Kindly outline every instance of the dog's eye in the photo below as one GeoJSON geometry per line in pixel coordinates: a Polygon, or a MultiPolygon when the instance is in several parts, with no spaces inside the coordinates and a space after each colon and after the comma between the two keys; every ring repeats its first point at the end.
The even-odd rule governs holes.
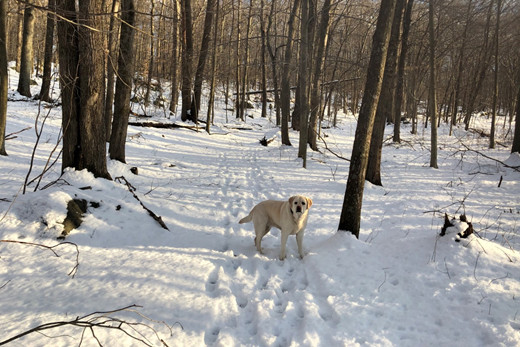
{"type": "Polygon", "coordinates": [[[305,205],[305,202],[302,202],[302,205],[305,205]]]}

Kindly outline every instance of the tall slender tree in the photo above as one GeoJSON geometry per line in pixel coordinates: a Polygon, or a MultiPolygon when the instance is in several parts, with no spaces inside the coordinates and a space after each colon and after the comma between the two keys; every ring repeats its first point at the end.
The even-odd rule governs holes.
{"type": "Polygon", "coordinates": [[[120,44],[118,62],[118,68],[114,108],[114,116],[110,141],[109,152],[110,158],[126,163],[125,147],[130,109],[130,101],[134,71],[134,40],[135,32],[134,28],[135,22],[135,8],[133,0],[122,0],[121,5],[121,17],[122,21],[120,37],[120,44]]]}
{"type": "Polygon", "coordinates": [[[282,118],[281,121],[281,126],[282,144],[290,146],[291,144],[289,137],[288,126],[290,115],[290,103],[291,99],[290,80],[289,74],[290,70],[293,51],[293,46],[294,24],[300,4],[300,0],[293,0],[293,4],[292,9],[289,15],[289,19],[287,24],[288,28],[287,39],[285,47],[284,57],[281,80],[281,98],[280,96],[282,118]]]}
{"type": "Polygon", "coordinates": [[[44,54],[44,66],[43,70],[42,83],[39,95],[39,99],[47,102],[51,101],[50,94],[50,90],[52,70],[53,51],[54,43],[54,26],[55,16],[53,12],[55,11],[55,4],[56,0],[49,0],[48,3],[49,12],[47,14],[44,54]]]}
{"type": "Polygon", "coordinates": [[[501,4],[501,0],[497,0],[497,8],[495,29],[494,40],[494,73],[493,90],[492,113],[489,148],[495,148],[495,132],[498,102],[499,84],[499,41],[500,37],[499,32],[500,26],[501,4]]]}
{"type": "Polygon", "coordinates": [[[0,0],[0,155],[6,156],[7,154],[5,146],[6,121],[7,115],[7,106],[8,84],[8,69],[7,46],[7,32],[6,28],[7,16],[7,6],[8,0],[0,0]]]}
{"type": "Polygon", "coordinates": [[[382,0],[380,6],[376,27],[372,42],[372,49],[368,66],[366,82],[355,135],[347,183],[338,230],[343,231],[349,231],[359,238],[361,219],[361,212],[365,177],[372,131],[376,110],[381,89],[390,35],[396,0],[382,0]]]}
{"type": "Polygon", "coordinates": [[[313,20],[314,20],[312,13],[312,0],[301,0],[302,2],[301,9],[300,38],[300,52],[299,63],[298,86],[300,93],[300,97],[298,101],[300,116],[300,132],[298,157],[303,158],[303,167],[306,168],[308,133],[307,129],[308,125],[309,109],[310,74],[310,72],[312,57],[313,20]]]}
{"type": "Polygon", "coordinates": [[[172,8],[173,12],[172,19],[172,57],[170,73],[171,77],[171,97],[170,104],[169,108],[170,114],[175,114],[177,108],[178,96],[178,42],[179,40],[178,35],[179,31],[178,29],[179,25],[178,4],[178,0],[172,0],[172,8]]]}
{"type": "Polygon", "coordinates": [[[210,44],[212,24],[215,11],[215,4],[216,0],[208,0],[207,2],[202,39],[199,53],[199,57],[196,72],[195,71],[194,90],[191,108],[191,113],[193,118],[198,119],[198,115],[200,108],[202,90],[202,86],[204,79],[204,71],[206,64],[210,44]]]}
{"type": "Polygon", "coordinates": [[[192,19],[191,0],[181,0],[181,30],[182,52],[182,59],[181,63],[182,73],[182,84],[181,88],[182,100],[181,118],[183,122],[189,120],[197,123],[197,120],[191,112],[192,90],[192,68],[193,48],[192,19]]]}
{"type": "Polygon", "coordinates": [[[318,124],[318,120],[321,114],[320,107],[322,93],[320,87],[320,81],[324,62],[325,50],[327,44],[329,27],[330,20],[331,2],[330,0],[325,0],[323,4],[319,26],[315,36],[315,41],[314,48],[315,54],[313,58],[314,67],[313,66],[310,84],[310,114],[308,130],[308,142],[313,150],[317,150],[318,124]]]}
{"type": "Polygon", "coordinates": [[[428,89],[429,93],[428,100],[428,110],[431,128],[431,136],[430,167],[434,168],[438,168],[437,159],[437,154],[438,150],[437,145],[437,112],[436,89],[436,69],[435,60],[436,46],[434,20],[434,0],[429,0],[428,19],[429,17],[429,73],[430,71],[429,80],[429,85],[428,89]]]}
{"type": "Polygon", "coordinates": [[[118,60],[117,50],[115,46],[117,41],[116,37],[118,30],[118,25],[116,20],[119,10],[119,0],[113,0],[112,5],[108,35],[108,48],[106,72],[107,76],[106,89],[106,94],[104,108],[104,115],[106,139],[109,140],[111,136],[111,129],[113,113],[115,76],[115,72],[117,68],[117,58],[118,60]]]}
{"type": "Polygon", "coordinates": [[[30,88],[33,66],[34,50],[33,52],[34,29],[34,23],[35,19],[33,6],[29,0],[25,4],[22,42],[20,66],[20,73],[17,91],[22,95],[27,97],[31,97],[31,93],[30,88]]]}
{"type": "Polygon", "coordinates": [[[515,127],[513,141],[511,153],[515,153],[516,152],[520,153],[520,78],[518,78],[517,81],[518,85],[517,90],[516,103],[515,114],[516,112],[515,121],[515,127]]]}
{"type": "Polygon", "coordinates": [[[366,180],[376,185],[382,185],[381,174],[381,168],[382,150],[385,128],[387,121],[394,121],[393,111],[395,103],[396,73],[397,64],[399,57],[401,34],[401,28],[402,18],[405,0],[397,0],[392,25],[391,33],[386,60],[381,93],[378,103],[370,145],[369,159],[367,167],[366,180]]]}

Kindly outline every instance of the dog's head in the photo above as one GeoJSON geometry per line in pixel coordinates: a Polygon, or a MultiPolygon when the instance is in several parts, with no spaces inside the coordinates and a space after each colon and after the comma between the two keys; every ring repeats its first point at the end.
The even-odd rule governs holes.
{"type": "Polygon", "coordinates": [[[289,198],[289,200],[290,208],[293,214],[299,217],[305,214],[312,205],[312,201],[311,199],[304,196],[298,195],[289,198]]]}

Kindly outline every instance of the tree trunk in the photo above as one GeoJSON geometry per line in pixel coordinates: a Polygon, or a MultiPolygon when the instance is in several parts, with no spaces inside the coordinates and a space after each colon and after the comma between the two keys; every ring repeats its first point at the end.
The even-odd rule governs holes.
{"type": "Polygon", "coordinates": [[[468,0],[468,5],[466,15],[466,23],[465,23],[461,39],[461,44],[458,63],[456,80],[455,81],[454,96],[452,106],[452,117],[450,125],[450,137],[452,133],[452,127],[457,124],[457,115],[460,101],[461,97],[461,82],[464,68],[465,56],[466,40],[468,29],[470,24],[471,14],[472,0],[468,0]]]}
{"type": "Polygon", "coordinates": [[[300,121],[300,132],[298,157],[303,158],[303,167],[306,168],[308,133],[309,102],[310,82],[310,72],[312,57],[312,44],[314,20],[312,5],[312,0],[302,0],[301,17],[301,39],[300,48],[299,71],[299,81],[300,97],[299,101],[300,121]]]}
{"type": "Polygon", "coordinates": [[[347,183],[338,230],[345,231],[349,231],[359,238],[362,202],[366,171],[372,130],[379,97],[381,90],[387,52],[396,0],[382,0],[381,3],[375,31],[373,36],[372,49],[368,66],[366,82],[354,141],[347,183]]]}
{"type": "Polygon", "coordinates": [[[21,58],[23,35],[23,30],[24,2],[18,2],[17,15],[16,14],[17,25],[16,25],[18,29],[16,41],[16,60],[15,71],[20,72],[21,58]]]}
{"type": "Polygon", "coordinates": [[[288,26],[287,41],[285,49],[281,80],[281,95],[280,99],[282,116],[281,125],[282,144],[292,146],[289,137],[288,124],[290,116],[290,102],[291,100],[290,79],[289,75],[292,57],[292,51],[294,28],[294,21],[300,5],[300,0],[294,0],[292,10],[289,15],[289,19],[287,25],[288,26]]]}
{"type": "MultiPolygon", "coordinates": [[[[276,19],[274,11],[275,7],[276,1],[272,1],[271,6],[266,33],[266,44],[270,58],[271,58],[272,76],[274,90],[273,94],[274,94],[275,103],[276,123],[279,126],[281,126],[282,144],[287,145],[286,141],[290,146],[290,142],[288,136],[288,118],[285,127],[282,123],[281,110],[280,91],[278,79],[278,70],[277,66],[278,64],[276,52],[273,48],[270,42],[272,37],[270,35],[273,19],[276,19]],[[284,136],[284,131],[287,132],[284,136]]],[[[275,44],[276,46],[276,39],[275,44]]]]}
{"type": "Polygon", "coordinates": [[[210,92],[209,96],[207,113],[206,122],[206,131],[209,135],[210,131],[210,127],[213,123],[214,113],[214,99],[215,91],[216,69],[217,43],[217,38],[218,24],[220,12],[220,1],[216,0],[216,5],[214,25],[214,34],[212,47],[213,49],[211,65],[211,73],[210,92]]]}
{"type": "Polygon", "coordinates": [[[206,13],[202,38],[200,49],[199,58],[195,75],[194,88],[194,93],[191,106],[191,113],[194,118],[198,120],[198,115],[200,108],[201,97],[202,91],[202,85],[204,78],[204,71],[207,59],[211,37],[211,31],[215,8],[215,0],[208,0],[207,2],[206,13]]]}
{"type": "Polygon", "coordinates": [[[264,16],[263,12],[264,10],[264,2],[265,1],[261,0],[260,5],[260,23],[261,45],[260,61],[261,67],[261,82],[262,88],[261,101],[262,105],[261,112],[261,117],[266,119],[267,115],[267,88],[266,65],[266,32],[264,16]]]}
{"type": "Polygon", "coordinates": [[[80,108],[80,143],[82,154],[82,164],[78,169],[86,169],[98,177],[111,179],[107,169],[106,160],[106,145],[105,128],[103,120],[103,114],[105,87],[103,76],[104,65],[103,60],[103,51],[99,49],[103,44],[103,34],[101,28],[102,17],[96,15],[102,12],[101,0],[82,0],[79,4],[78,20],[80,24],[78,28],[79,66],[80,108]]]}
{"type": "Polygon", "coordinates": [[[464,120],[465,124],[465,130],[468,130],[473,112],[475,108],[476,100],[484,81],[486,73],[490,63],[491,56],[489,44],[489,35],[491,23],[492,11],[494,0],[491,0],[489,4],[488,11],[484,33],[484,40],[482,48],[480,51],[481,53],[474,77],[470,87],[469,97],[465,111],[466,115],[464,120]]]}
{"type": "Polygon", "coordinates": [[[104,92],[103,69],[103,51],[97,48],[102,46],[102,34],[99,16],[93,15],[102,12],[100,1],[88,0],[81,1],[78,14],[75,9],[75,0],[57,0],[57,11],[60,17],[58,21],[59,57],[60,65],[60,81],[62,92],[63,157],[62,164],[62,171],[69,166],[78,170],[86,169],[98,177],[111,179],[106,166],[106,150],[103,117],[103,98],[104,92]]]}
{"type": "Polygon", "coordinates": [[[130,101],[134,71],[134,61],[135,57],[134,50],[134,40],[135,32],[133,27],[135,24],[135,13],[134,0],[122,0],[121,7],[121,17],[122,21],[120,37],[120,45],[118,63],[118,69],[114,107],[114,115],[109,150],[110,158],[126,163],[125,151],[125,147],[130,109],[130,101]]]}
{"type": "Polygon", "coordinates": [[[22,96],[31,97],[31,93],[30,88],[34,54],[33,50],[34,30],[34,24],[35,18],[33,12],[33,8],[29,0],[27,2],[24,11],[23,37],[22,42],[19,81],[17,90],[22,96]]]}
{"type": "Polygon", "coordinates": [[[195,122],[198,120],[191,113],[192,86],[191,67],[193,55],[192,17],[191,8],[191,0],[181,0],[181,10],[182,14],[181,18],[182,42],[182,85],[181,89],[182,99],[182,105],[181,118],[183,122],[189,120],[195,122]]]}
{"type": "Polygon", "coordinates": [[[236,52],[235,57],[236,61],[235,68],[235,81],[236,97],[235,104],[236,114],[236,118],[241,119],[241,110],[240,76],[241,68],[240,70],[241,61],[240,57],[241,29],[241,7],[242,1],[239,0],[237,3],[238,5],[236,19],[234,25],[236,22],[236,39],[235,48],[236,52]]]}
{"type": "Polygon", "coordinates": [[[393,143],[401,143],[400,136],[401,113],[403,100],[404,78],[406,62],[406,58],[408,50],[408,43],[409,31],[411,23],[411,17],[414,0],[406,0],[407,2],[403,20],[403,25],[401,41],[401,51],[399,58],[397,72],[397,80],[395,96],[394,118],[394,122],[393,143]]]}
{"type": "Polygon", "coordinates": [[[115,71],[117,67],[117,61],[118,57],[117,50],[115,46],[117,32],[115,20],[119,9],[119,0],[113,0],[109,28],[108,39],[107,76],[106,93],[104,109],[104,117],[106,139],[109,140],[111,136],[111,131],[113,112],[114,97],[115,71]]]}
{"type": "Polygon", "coordinates": [[[515,126],[513,142],[511,153],[515,153],[516,152],[520,153],[520,78],[518,79],[519,83],[519,84],[517,88],[516,107],[515,114],[516,112],[515,122],[515,126]]]}
{"type": "Polygon", "coordinates": [[[501,4],[501,0],[497,0],[497,11],[496,18],[495,35],[494,39],[495,43],[494,52],[495,57],[494,60],[494,73],[493,94],[492,117],[490,135],[490,139],[489,148],[491,149],[495,148],[495,131],[497,111],[498,90],[498,86],[499,56],[499,36],[500,22],[501,4]]]}
{"type": "Polygon", "coordinates": [[[375,185],[382,186],[381,173],[381,167],[382,149],[386,122],[394,119],[393,113],[395,100],[396,76],[396,69],[399,56],[399,48],[400,42],[402,17],[404,6],[404,0],[397,0],[396,4],[387,54],[381,92],[379,99],[374,122],[373,130],[370,143],[370,150],[366,173],[366,180],[375,185]]]}
{"type": "Polygon", "coordinates": [[[79,140],[80,136],[79,117],[79,87],[77,78],[78,58],[78,35],[76,25],[77,20],[75,9],[75,0],[57,0],[56,5],[56,10],[58,14],[57,24],[58,46],[59,70],[59,76],[62,104],[62,120],[63,140],[62,163],[62,171],[69,167],[76,168],[80,166],[80,149],[79,140]]]}
{"type": "Polygon", "coordinates": [[[308,130],[308,142],[313,150],[317,150],[318,120],[320,113],[320,104],[322,92],[321,91],[319,82],[321,77],[324,58],[325,48],[327,44],[331,4],[331,0],[325,0],[321,12],[321,17],[318,31],[316,34],[316,43],[314,47],[316,51],[314,58],[314,67],[312,72],[310,89],[310,116],[308,130]]]}
{"type": "Polygon", "coordinates": [[[429,69],[430,73],[429,84],[428,111],[431,122],[431,146],[430,167],[434,168],[438,168],[437,161],[437,114],[436,91],[436,78],[435,55],[435,49],[436,43],[435,39],[434,16],[434,7],[433,0],[429,0],[429,46],[430,50],[429,55],[429,69]]]}
{"type": "Polygon", "coordinates": [[[150,36],[149,34],[150,42],[150,55],[148,67],[147,79],[145,95],[144,99],[144,103],[145,107],[148,107],[150,99],[150,93],[152,82],[153,72],[155,65],[155,33],[154,18],[155,0],[151,0],[150,13],[150,20],[149,24],[150,26],[150,36]]]}
{"type": "MultiPolygon", "coordinates": [[[[47,18],[45,39],[44,58],[44,66],[43,70],[42,83],[39,95],[39,99],[46,102],[51,102],[50,93],[50,87],[51,81],[53,53],[54,37],[54,23],[55,17],[52,12],[47,12],[47,18]]],[[[48,6],[50,11],[55,11],[55,6],[56,0],[48,0],[48,6]]]]}
{"type": "Polygon", "coordinates": [[[172,32],[172,49],[171,74],[171,99],[169,108],[170,114],[175,114],[177,106],[178,98],[178,34],[178,0],[172,0],[173,9],[172,32]]]}
{"type": "Polygon", "coordinates": [[[8,0],[0,0],[0,155],[6,156],[7,154],[5,146],[6,121],[7,115],[8,79],[8,74],[7,41],[7,29],[6,25],[7,21],[7,6],[8,0]]]}
{"type": "Polygon", "coordinates": [[[248,78],[249,53],[250,52],[249,41],[250,32],[252,17],[252,9],[253,5],[252,0],[250,0],[248,12],[248,17],[247,21],[245,38],[244,47],[243,70],[241,75],[242,81],[241,87],[240,108],[239,107],[240,113],[240,118],[245,121],[246,99],[246,93],[248,78]]]}

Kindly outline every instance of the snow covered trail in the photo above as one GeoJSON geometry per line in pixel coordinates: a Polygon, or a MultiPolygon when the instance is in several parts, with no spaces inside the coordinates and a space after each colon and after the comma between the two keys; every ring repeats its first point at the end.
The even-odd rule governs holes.
{"type": "MultiPolygon", "coordinates": [[[[66,210],[66,202],[73,196],[99,202],[101,207],[89,209],[83,224],[67,238],[79,246],[79,270],[74,278],[66,275],[74,265],[74,250],[64,248],[59,259],[39,248],[0,243],[0,339],[37,325],[137,303],[151,320],[126,312],[123,318],[151,325],[169,346],[519,346],[520,336],[520,280],[518,222],[520,199],[520,174],[467,153],[462,159],[452,154],[457,151],[456,141],[441,135],[440,170],[427,168],[428,151],[411,141],[422,141],[408,134],[411,146],[385,146],[382,167],[385,187],[365,186],[361,239],[336,231],[349,164],[327,152],[310,152],[306,170],[297,157],[297,134],[291,133],[292,147],[281,146],[279,139],[265,148],[257,142],[262,136],[279,131],[266,120],[256,118],[248,131],[234,129],[235,124],[220,124],[212,129],[214,135],[183,129],[170,130],[130,127],[127,148],[127,165],[109,160],[111,177],[126,176],[143,203],[162,218],[171,231],[165,231],[145,212],[123,183],[96,179],[85,171],[69,171],[60,181],[46,189],[20,196],[10,205],[24,177],[33,139],[28,131],[9,143],[11,156],[5,159],[11,171],[0,171],[0,183],[7,201],[0,200],[0,211],[10,210],[0,224],[1,238],[55,245],[66,210]],[[299,260],[294,235],[287,242],[287,260],[279,261],[280,232],[275,228],[263,239],[264,256],[255,251],[253,225],[237,223],[255,204],[266,199],[287,199],[298,193],[314,199],[304,240],[305,259],[299,260]],[[459,213],[466,209],[482,237],[455,244],[452,235],[438,238],[443,215],[434,211],[459,213]],[[131,175],[130,166],[139,167],[139,175],[131,175]],[[502,189],[495,187],[501,175],[504,179],[502,189]]],[[[68,327],[42,337],[39,333],[27,336],[12,346],[77,346],[81,332],[68,327]]],[[[326,130],[329,147],[348,157],[356,120],[345,116],[339,128],[326,130]]],[[[133,345],[135,341],[115,331],[97,330],[96,335],[106,346],[133,345]]],[[[59,118],[50,120],[41,152],[47,152],[59,130],[59,118]]],[[[7,129],[10,133],[31,124],[34,120],[20,112],[7,129]]],[[[153,346],[162,344],[151,330],[139,330],[153,346]]],[[[42,169],[46,156],[37,156],[35,173],[42,169]]],[[[88,333],[83,345],[97,345],[88,333]]],[[[492,155],[506,160],[506,152],[497,150],[492,155]]],[[[45,179],[56,180],[57,169],[45,179]]]]}

